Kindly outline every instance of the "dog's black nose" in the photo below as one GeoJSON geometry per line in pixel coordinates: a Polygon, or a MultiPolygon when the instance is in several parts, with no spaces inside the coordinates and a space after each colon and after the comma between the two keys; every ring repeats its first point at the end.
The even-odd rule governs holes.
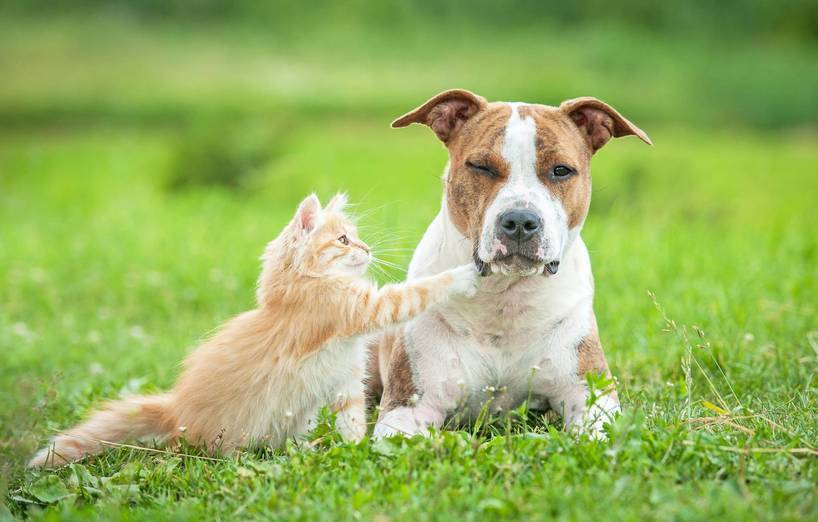
{"type": "Polygon", "coordinates": [[[535,212],[528,210],[515,209],[507,211],[499,216],[499,223],[501,231],[509,238],[517,240],[521,243],[527,241],[532,238],[541,227],[541,219],[535,212]]]}

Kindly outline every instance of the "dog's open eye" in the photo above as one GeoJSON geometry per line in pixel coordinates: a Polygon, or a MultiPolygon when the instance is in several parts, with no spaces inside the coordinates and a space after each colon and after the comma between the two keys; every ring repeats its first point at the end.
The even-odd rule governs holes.
{"type": "Polygon", "coordinates": [[[338,237],[338,241],[344,245],[349,245],[349,240],[347,236],[345,235],[340,235],[342,236],[338,237]]]}
{"type": "Polygon", "coordinates": [[[565,178],[575,173],[575,170],[570,167],[563,165],[556,165],[552,170],[553,177],[558,178],[565,178]]]}
{"type": "Polygon", "coordinates": [[[470,161],[467,161],[465,164],[467,168],[481,175],[486,176],[490,178],[495,178],[499,177],[496,171],[489,167],[481,164],[477,164],[470,161]]]}

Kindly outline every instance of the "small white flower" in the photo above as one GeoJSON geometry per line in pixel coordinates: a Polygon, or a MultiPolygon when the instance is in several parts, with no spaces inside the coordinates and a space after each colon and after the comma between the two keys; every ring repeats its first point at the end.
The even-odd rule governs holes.
{"type": "Polygon", "coordinates": [[[419,397],[417,393],[414,393],[409,397],[408,402],[412,405],[416,405],[419,400],[419,397]]]}
{"type": "Polygon", "coordinates": [[[293,416],[293,412],[289,410],[288,409],[285,413],[285,417],[290,418],[294,417],[293,416]]]}
{"type": "Polygon", "coordinates": [[[541,368],[540,367],[536,365],[532,365],[531,368],[531,369],[533,372],[537,372],[541,370],[541,368]]]}
{"type": "Polygon", "coordinates": [[[32,336],[32,334],[25,322],[17,322],[12,325],[12,331],[18,336],[24,338],[28,338],[32,336]]]}
{"type": "Polygon", "coordinates": [[[145,332],[142,326],[138,325],[133,325],[129,330],[129,335],[133,338],[139,340],[144,340],[146,336],[145,332]]]}
{"type": "Polygon", "coordinates": [[[180,426],[179,429],[180,433],[185,433],[187,429],[186,426],[180,426]]]}

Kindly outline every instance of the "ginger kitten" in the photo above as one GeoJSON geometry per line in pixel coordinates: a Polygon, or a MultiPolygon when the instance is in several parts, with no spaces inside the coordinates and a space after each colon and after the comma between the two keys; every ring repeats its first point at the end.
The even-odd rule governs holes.
{"type": "Polygon", "coordinates": [[[307,434],[320,407],[330,405],[337,414],[336,426],[345,439],[358,440],[366,434],[363,378],[366,334],[405,321],[456,294],[474,292],[478,275],[472,264],[409,283],[387,285],[380,289],[363,277],[371,259],[369,248],[358,238],[355,227],[343,213],[346,197],[339,193],[323,211],[316,195],[307,196],[279,237],[267,244],[257,291],[258,307],[230,320],[186,358],[182,374],[171,391],[162,395],[134,396],[107,403],[84,422],[55,438],[28,463],[33,467],[61,465],[102,451],[105,443],[153,436],[171,442],[184,435],[187,440],[210,450],[229,451],[252,444],[280,445],[288,438],[307,434]]]}

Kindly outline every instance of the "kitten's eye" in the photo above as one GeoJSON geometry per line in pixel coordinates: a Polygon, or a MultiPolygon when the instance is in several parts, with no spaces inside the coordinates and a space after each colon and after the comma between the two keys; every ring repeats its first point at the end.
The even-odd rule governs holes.
{"type": "Polygon", "coordinates": [[[338,239],[339,243],[340,241],[344,246],[349,245],[349,240],[347,236],[345,235],[341,235],[338,239]]]}
{"type": "Polygon", "coordinates": [[[499,177],[496,171],[489,167],[481,164],[477,164],[470,161],[467,161],[465,164],[467,168],[478,174],[486,176],[493,179],[499,177]]]}
{"type": "Polygon", "coordinates": [[[553,177],[558,178],[566,178],[576,171],[570,167],[563,165],[556,165],[552,170],[553,177]]]}

